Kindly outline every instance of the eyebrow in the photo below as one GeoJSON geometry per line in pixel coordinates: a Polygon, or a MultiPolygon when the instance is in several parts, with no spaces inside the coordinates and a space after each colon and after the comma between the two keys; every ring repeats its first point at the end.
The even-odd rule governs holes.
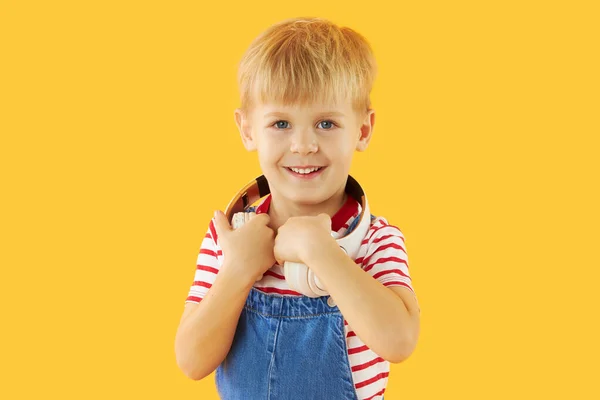
{"type": "MultiPolygon", "coordinates": [[[[327,111],[325,112],[321,112],[317,114],[320,117],[328,117],[326,116],[335,117],[344,117],[345,115],[344,113],[333,111],[327,111]]],[[[287,116],[288,114],[284,112],[280,112],[274,111],[276,112],[270,112],[264,115],[265,119],[266,117],[275,116],[287,116]]]]}

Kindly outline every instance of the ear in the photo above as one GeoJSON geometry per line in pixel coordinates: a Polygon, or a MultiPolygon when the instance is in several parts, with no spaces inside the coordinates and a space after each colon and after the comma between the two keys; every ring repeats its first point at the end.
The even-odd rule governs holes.
{"type": "Polygon", "coordinates": [[[356,151],[365,151],[371,139],[374,127],[375,121],[375,110],[369,109],[360,127],[360,135],[356,147],[356,151]]]}
{"type": "Polygon", "coordinates": [[[234,112],[234,117],[236,125],[240,133],[244,146],[248,151],[256,151],[256,145],[255,141],[252,136],[252,132],[250,120],[244,112],[244,111],[237,107],[234,112]]]}

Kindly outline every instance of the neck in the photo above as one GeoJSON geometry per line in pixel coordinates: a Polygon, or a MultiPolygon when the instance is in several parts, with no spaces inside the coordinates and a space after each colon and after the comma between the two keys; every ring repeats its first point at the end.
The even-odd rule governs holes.
{"type": "Polygon", "coordinates": [[[343,186],[340,191],[336,192],[333,196],[323,202],[315,204],[295,203],[286,201],[275,192],[271,192],[271,201],[268,213],[270,217],[270,221],[269,226],[277,232],[277,229],[285,223],[290,217],[307,216],[316,216],[322,213],[328,214],[331,217],[336,214],[347,200],[347,195],[343,186]]]}

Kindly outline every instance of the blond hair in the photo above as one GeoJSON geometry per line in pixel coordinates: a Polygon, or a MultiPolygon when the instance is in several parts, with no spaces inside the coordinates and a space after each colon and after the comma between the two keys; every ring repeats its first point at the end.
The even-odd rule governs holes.
{"type": "Polygon", "coordinates": [[[272,101],[287,105],[294,104],[303,105],[320,101],[329,104],[350,100],[354,108],[359,112],[365,112],[371,107],[370,94],[377,71],[377,67],[372,49],[366,39],[360,34],[348,27],[341,27],[323,18],[304,17],[288,19],[273,25],[263,32],[252,42],[239,63],[238,78],[241,100],[241,109],[247,111],[252,108],[254,99],[262,103],[272,101]]]}

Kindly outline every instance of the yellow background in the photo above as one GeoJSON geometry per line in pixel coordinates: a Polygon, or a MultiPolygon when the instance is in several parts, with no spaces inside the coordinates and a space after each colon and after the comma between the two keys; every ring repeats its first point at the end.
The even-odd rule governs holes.
{"type": "Polygon", "coordinates": [[[371,40],[380,68],[372,97],[377,114],[373,141],[366,153],[357,154],[351,172],[366,188],[374,215],[383,215],[405,233],[412,277],[422,310],[421,334],[417,349],[405,363],[393,365],[385,399],[599,399],[598,379],[598,223],[599,47],[599,14],[592,1],[431,2],[345,1],[260,2],[104,1],[5,1],[0,1],[0,39],[1,295],[2,318],[0,399],[127,399],[217,399],[213,375],[200,382],[189,381],[177,367],[174,355],[174,336],[195,269],[198,250],[213,210],[223,209],[238,188],[260,173],[255,153],[244,152],[232,115],[238,103],[235,66],[252,39],[271,24],[293,16],[322,16],[357,30],[371,40]]]}

